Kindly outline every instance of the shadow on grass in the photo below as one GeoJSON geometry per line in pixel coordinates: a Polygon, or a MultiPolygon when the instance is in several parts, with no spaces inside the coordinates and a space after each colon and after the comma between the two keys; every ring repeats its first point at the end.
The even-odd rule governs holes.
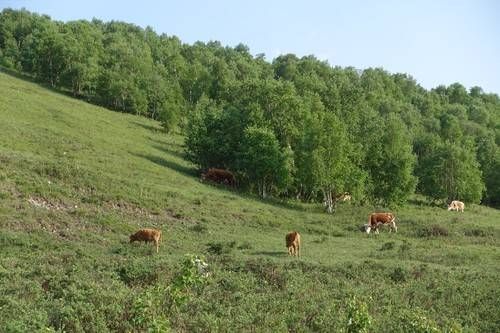
{"type": "Polygon", "coordinates": [[[285,257],[287,256],[286,249],[282,251],[259,251],[251,253],[253,255],[260,255],[278,257],[285,257]]]}
{"type": "Polygon", "coordinates": [[[150,131],[157,132],[164,132],[163,128],[159,126],[147,125],[140,122],[138,122],[134,121],[133,124],[143,128],[150,131]]]}
{"type": "Polygon", "coordinates": [[[148,155],[136,154],[132,154],[134,155],[143,158],[163,167],[165,167],[176,171],[185,175],[193,177],[197,177],[197,171],[195,168],[184,166],[178,163],[164,159],[164,158],[158,156],[148,155]]]}
{"type": "Polygon", "coordinates": [[[186,157],[183,153],[177,150],[171,149],[167,146],[169,145],[153,145],[152,147],[164,153],[169,154],[176,157],[180,159],[185,159],[186,157]]]}

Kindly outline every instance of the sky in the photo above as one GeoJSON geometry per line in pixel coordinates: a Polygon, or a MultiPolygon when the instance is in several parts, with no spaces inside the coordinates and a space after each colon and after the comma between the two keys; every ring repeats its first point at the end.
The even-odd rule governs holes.
{"type": "Polygon", "coordinates": [[[98,18],[104,21],[117,20],[133,23],[142,27],[151,26],[158,34],[177,35],[183,42],[191,44],[197,41],[219,40],[223,45],[233,46],[242,43],[249,47],[252,54],[264,53],[269,61],[281,54],[292,53],[301,56],[312,54],[322,60],[326,60],[333,66],[352,66],[356,68],[381,67],[393,73],[408,73],[427,89],[443,84],[448,85],[457,81],[467,87],[480,86],[486,92],[500,93],[500,1],[492,0],[420,0],[336,1],[302,0],[254,0],[250,1],[226,0],[141,1],[89,0],[81,1],[47,0],[43,1],[23,0],[0,0],[0,8],[24,8],[36,13],[49,15],[52,19],[63,21],[98,18]]]}

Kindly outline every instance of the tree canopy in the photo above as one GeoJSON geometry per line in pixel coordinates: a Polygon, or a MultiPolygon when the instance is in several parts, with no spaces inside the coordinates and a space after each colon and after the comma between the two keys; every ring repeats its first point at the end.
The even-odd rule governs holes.
{"type": "Polygon", "coordinates": [[[247,187],[263,195],[293,196],[308,200],[325,200],[333,211],[336,196],[344,192],[351,192],[356,200],[366,200],[387,205],[404,203],[412,193],[419,193],[435,200],[457,200],[500,205],[500,100],[497,94],[485,93],[480,87],[466,88],[458,83],[425,90],[408,74],[392,74],[380,68],[357,69],[333,66],[312,56],[298,57],[293,54],[282,55],[268,63],[262,55],[253,55],[243,43],[230,48],[214,41],[185,44],[175,36],[159,35],[151,29],[117,21],[103,22],[98,20],[61,22],[24,10],[4,9],[0,14],[0,66],[27,74],[39,81],[93,103],[115,110],[149,117],[160,121],[166,130],[179,130],[185,135],[187,157],[200,168],[219,167],[234,171],[247,187]]]}

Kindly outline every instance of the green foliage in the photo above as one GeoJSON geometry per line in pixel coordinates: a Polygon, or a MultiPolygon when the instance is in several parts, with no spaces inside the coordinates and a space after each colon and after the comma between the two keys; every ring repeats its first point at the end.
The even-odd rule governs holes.
{"type": "Polygon", "coordinates": [[[403,204],[414,191],[417,180],[413,173],[413,171],[416,159],[412,152],[412,146],[405,126],[398,116],[390,115],[384,123],[379,123],[374,126],[374,135],[369,136],[371,140],[366,158],[365,164],[369,171],[372,189],[371,194],[376,200],[380,200],[384,205],[403,204]]]}
{"type": "Polygon", "coordinates": [[[239,160],[239,168],[248,178],[253,180],[257,185],[259,195],[264,198],[275,189],[278,191],[286,185],[289,174],[287,159],[287,155],[281,151],[278,141],[272,132],[264,128],[250,127],[245,130],[239,160]]]}
{"type": "Polygon", "coordinates": [[[203,266],[206,264],[203,258],[195,255],[186,255],[182,265],[181,271],[176,275],[168,289],[168,292],[172,301],[172,305],[177,307],[182,305],[189,301],[192,292],[199,291],[206,282],[206,279],[208,275],[208,271],[206,272],[201,271],[203,266]]]}
{"type": "Polygon", "coordinates": [[[461,200],[467,202],[479,202],[484,190],[484,185],[480,168],[469,141],[460,146],[449,142],[446,144],[441,144],[430,148],[431,150],[422,159],[422,165],[419,169],[419,176],[421,177],[420,188],[422,193],[434,199],[461,200]]]}
{"type": "Polygon", "coordinates": [[[428,318],[422,310],[417,308],[418,309],[413,309],[404,311],[400,318],[398,318],[399,325],[403,332],[416,333],[439,333],[440,331],[437,325],[433,320],[428,318]]]}
{"type": "Polygon", "coordinates": [[[372,318],[369,313],[366,303],[356,298],[356,296],[352,296],[349,300],[347,304],[347,315],[346,332],[351,333],[360,333],[369,332],[372,322],[372,318]]]}
{"type": "Polygon", "coordinates": [[[166,315],[162,310],[165,305],[165,296],[168,290],[158,286],[151,287],[143,291],[135,297],[131,306],[131,322],[134,328],[134,329],[153,333],[170,332],[170,323],[166,315]]]}

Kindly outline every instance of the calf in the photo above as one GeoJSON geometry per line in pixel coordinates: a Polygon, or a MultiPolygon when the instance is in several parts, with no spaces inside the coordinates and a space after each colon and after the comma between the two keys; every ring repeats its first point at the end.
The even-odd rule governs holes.
{"type": "Polygon", "coordinates": [[[151,229],[142,229],[131,235],[130,236],[130,243],[132,243],[135,241],[154,242],[156,246],[156,252],[158,253],[159,249],[159,245],[161,238],[162,233],[161,230],[151,229]]]}
{"type": "Polygon", "coordinates": [[[397,232],[397,227],[395,221],[395,217],[393,213],[372,213],[371,215],[370,213],[368,220],[368,224],[365,225],[365,230],[368,235],[372,229],[378,234],[380,230],[378,230],[380,225],[389,225],[390,227],[390,232],[394,229],[395,232],[397,232]]]}
{"type": "Polygon", "coordinates": [[[448,211],[452,210],[455,211],[459,211],[464,212],[464,208],[465,206],[463,202],[455,200],[450,203],[448,207],[448,211]]]}
{"type": "Polygon", "coordinates": [[[288,254],[294,256],[299,256],[300,258],[300,235],[298,232],[294,231],[295,232],[288,233],[285,238],[286,242],[286,246],[288,249],[288,254]]]}

